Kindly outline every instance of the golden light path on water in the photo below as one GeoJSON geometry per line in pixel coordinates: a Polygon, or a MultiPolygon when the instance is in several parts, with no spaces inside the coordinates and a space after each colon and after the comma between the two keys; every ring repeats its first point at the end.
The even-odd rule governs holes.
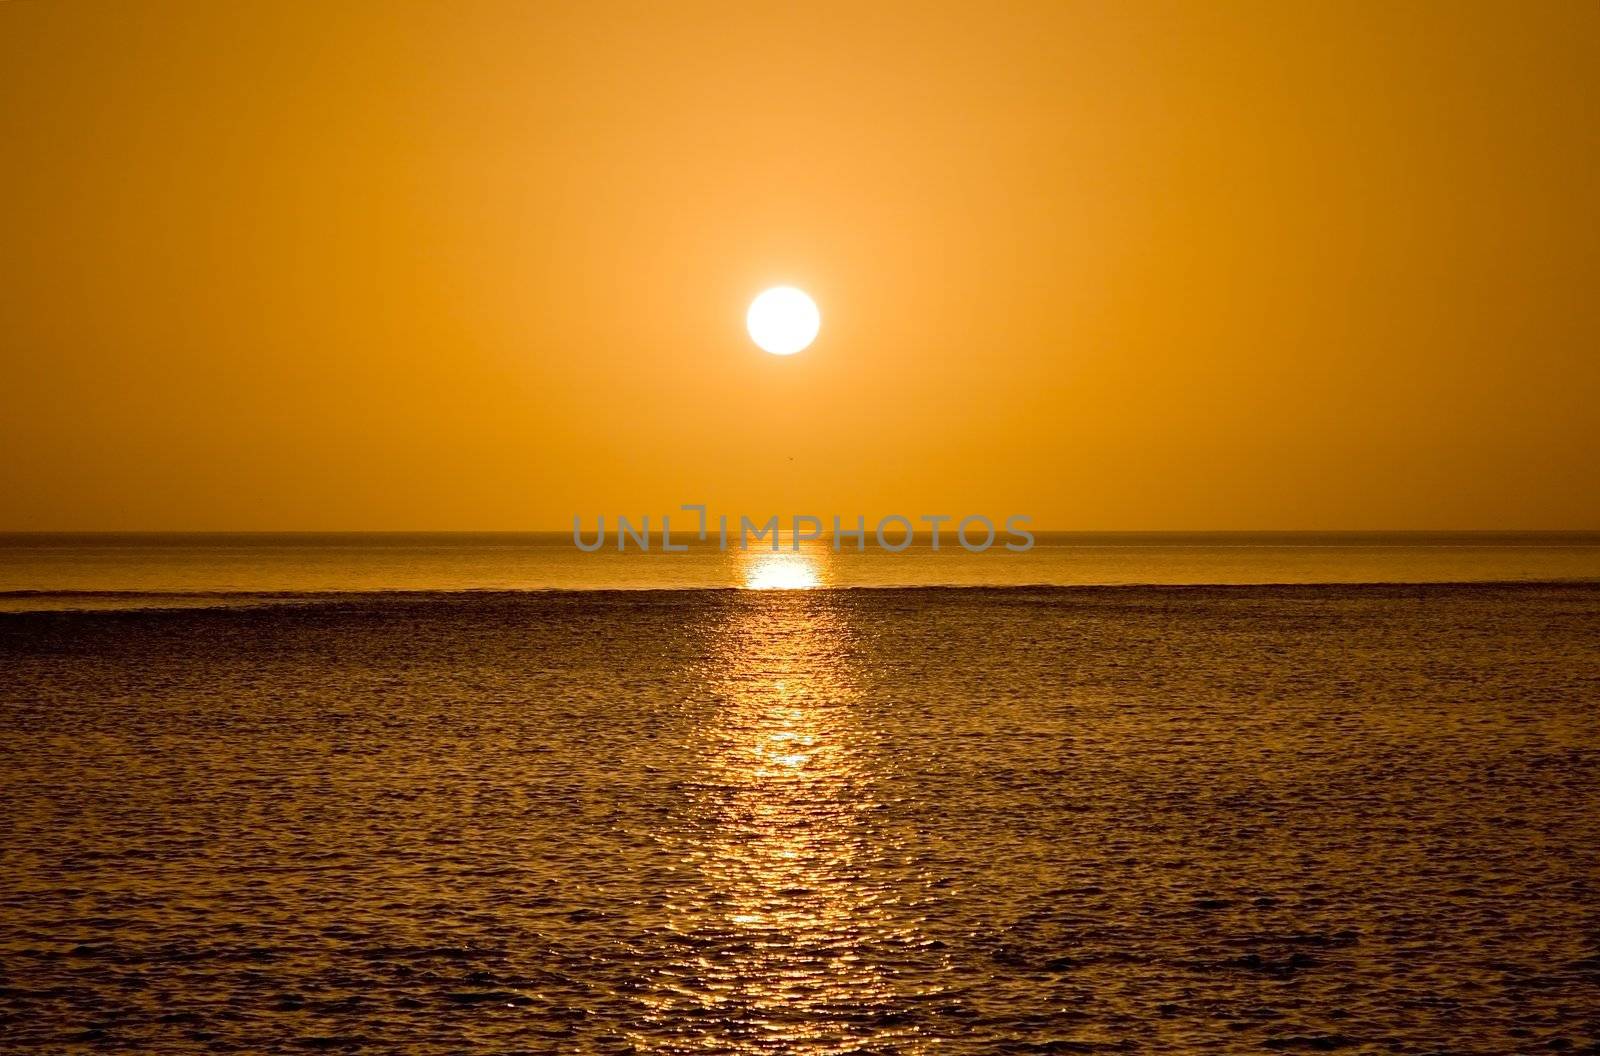
{"type": "Polygon", "coordinates": [[[890,764],[864,705],[847,614],[828,593],[803,590],[825,583],[825,552],[760,551],[742,553],[742,582],[749,587],[719,616],[703,677],[706,702],[690,729],[698,768],[683,811],[665,840],[696,879],[670,908],[671,926],[695,955],[645,997],[655,1024],[681,1023],[692,1009],[704,1030],[631,1038],[641,1050],[663,1051],[856,1053],[865,1040],[906,1052],[922,1051],[914,1031],[897,1024],[894,1012],[907,996],[887,952],[919,946],[915,912],[887,880],[883,864],[899,843],[881,829],[879,789],[890,764]]]}
{"type": "Polygon", "coordinates": [[[769,549],[734,551],[739,567],[738,581],[749,590],[786,590],[809,589],[825,585],[824,575],[831,552],[814,548],[798,550],[785,548],[775,551],[769,549]]]}

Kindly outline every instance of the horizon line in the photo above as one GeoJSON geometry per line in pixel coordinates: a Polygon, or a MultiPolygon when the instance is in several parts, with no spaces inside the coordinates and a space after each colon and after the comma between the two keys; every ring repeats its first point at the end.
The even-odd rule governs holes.
{"type": "MultiPolygon", "coordinates": [[[[458,529],[414,528],[137,528],[87,529],[79,528],[0,528],[0,539],[54,536],[395,536],[571,536],[571,528],[458,529]]],[[[1529,528],[1525,527],[1465,528],[1454,527],[1402,528],[1064,528],[1028,526],[1028,530],[1036,535],[1122,536],[1329,535],[1600,535],[1600,527],[1529,528]]],[[[921,530],[913,532],[913,538],[932,538],[932,532],[921,530]]],[[[831,539],[837,534],[829,530],[809,539],[831,539]]],[[[692,529],[680,535],[692,540],[697,533],[692,529]]],[[[792,536],[794,531],[780,528],[779,535],[792,536]]],[[[941,528],[941,535],[954,533],[954,528],[941,528]]],[[[854,533],[837,533],[852,537],[854,533]]]]}

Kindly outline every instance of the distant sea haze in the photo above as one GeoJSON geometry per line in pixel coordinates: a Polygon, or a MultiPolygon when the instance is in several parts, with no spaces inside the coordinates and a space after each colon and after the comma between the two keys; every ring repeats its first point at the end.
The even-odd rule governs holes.
{"type": "Polygon", "coordinates": [[[1600,581],[1600,532],[1470,533],[1038,533],[1035,546],[1023,554],[998,547],[979,554],[949,544],[936,551],[925,534],[903,551],[834,549],[827,537],[794,544],[789,536],[721,551],[712,540],[681,553],[577,551],[569,533],[0,534],[0,609],[227,603],[234,595],[459,591],[861,588],[907,586],[1065,586],[1600,581]]]}

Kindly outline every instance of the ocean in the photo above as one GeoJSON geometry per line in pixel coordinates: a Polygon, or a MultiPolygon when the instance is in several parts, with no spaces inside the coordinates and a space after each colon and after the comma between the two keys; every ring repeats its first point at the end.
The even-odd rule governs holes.
{"type": "Polygon", "coordinates": [[[748,550],[689,540],[686,554],[633,549],[581,552],[569,533],[0,534],[0,609],[168,606],[241,602],[256,596],[384,592],[932,586],[1034,586],[1481,582],[1600,580],[1600,532],[1494,533],[1290,533],[1038,533],[1031,551],[1011,553],[998,544],[983,553],[970,553],[946,536],[937,550],[925,535],[901,553],[880,550],[870,538],[863,552],[846,540],[837,551],[827,540],[752,544],[748,550]]]}
{"type": "Polygon", "coordinates": [[[0,740],[0,1051],[802,1054],[1338,1051],[1356,1053],[1595,1051],[1600,1025],[1600,586],[1594,537],[1298,537],[1057,537],[1026,555],[634,555],[588,563],[566,540],[498,537],[8,538],[0,554],[0,702],[7,736],[0,740]]]}

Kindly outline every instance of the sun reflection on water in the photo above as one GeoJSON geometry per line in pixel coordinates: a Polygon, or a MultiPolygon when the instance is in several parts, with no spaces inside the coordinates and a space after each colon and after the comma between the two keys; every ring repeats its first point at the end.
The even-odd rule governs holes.
{"type": "Polygon", "coordinates": [[[827,585],[830,578],[832,551],[823,547],[805,546],[798,550],[785,545],[784,549],[774,551],[769,549],[733,551],[738,567],[738,580],[747,590],[797,590],[812,589],[827,585]]]}
{"type": "MultiPolygon", "coordinates": [[[[686,1012],[705,1029],[664,1043],[660,1036],[636,1038],[639,1047],[670,1052],[710,1051],[839,1053],[860,1051],[867,1022],[873,1045],[893,1042],[898,1051],[919,1051],[914,1034],[893,1024],[891,1013],[901,999],[890,953],[916,943],[916,923],[878,866],[896,848],[880,829],[879,790],[887,763],[860,689],[848,621],[828,594],[744,594],[723,613],[703,679],[708,699],[693,730],[699,762],[683,810],[665,841],[695,877],[669,908],[672,929],[693,954],[646,997],[655,1023],[684,1022],[686,1012]]],[[[761,552],[746,583],[798,583],[792,553],[761,552]]],[[[811,566],[811,586],[822,581],[811,566]]]]}

